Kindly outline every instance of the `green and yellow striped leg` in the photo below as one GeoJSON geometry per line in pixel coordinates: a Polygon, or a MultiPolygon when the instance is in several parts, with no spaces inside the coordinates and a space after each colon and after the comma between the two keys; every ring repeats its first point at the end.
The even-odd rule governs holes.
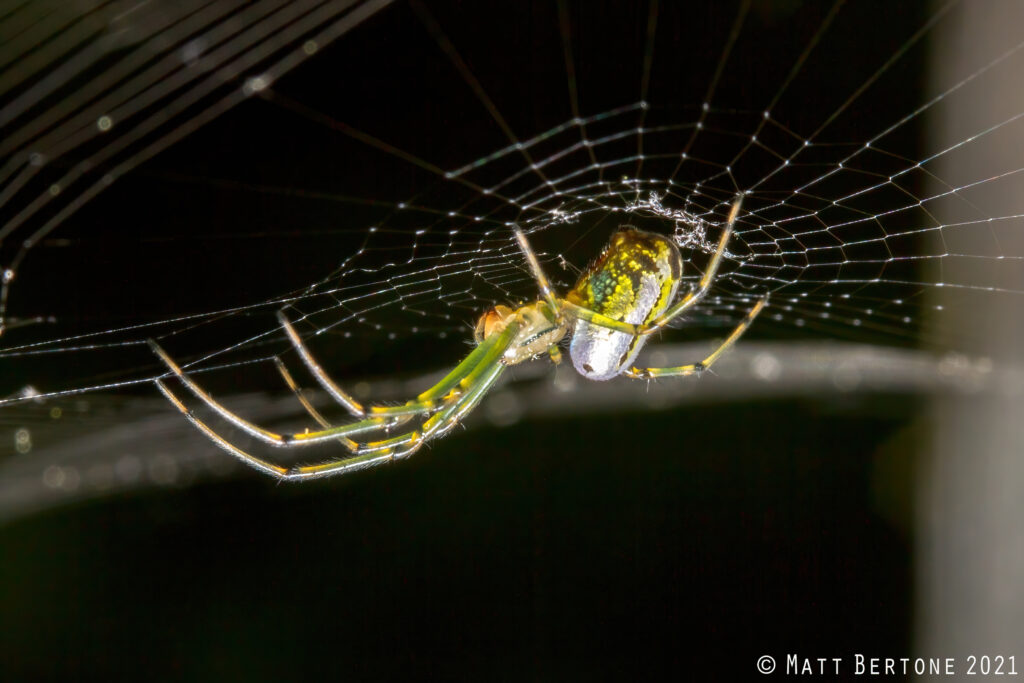
{"type": "Polygon", "coordinates": [[[513,230],[520,248],[526,259],[542,295],[557,319],[562,317],[563,313],[567,312],[571,317],[585,320],[594,324],[628,334],[633,335],[637,333],[638,326],[618,321],[591,310],[568,301],[555,295],[548,279],[522,230],[515,226],[513,230]]]}
{"type": "Polygon", "coordinates": [[[398,406],[371,406],[368,411],[369,416],[393,418],[411,414],[423,414],[432,412],[439,407],[456,399],[476,382],[482,369],[500,361],[523,325],[517,319],[508,323],[502,332],[484,340],[454,369],[431,388],[417,396],[414,400],[398,406]]]}
{"type": "MultiPolygon", "coordinates": [[[[393,425],[397,418],[433,412],[436,408],[454,401],[477,381],[483,369],[501,360],[505,352],[520,329],[520,324],[513,320],[501,333],[484,340],[450,373],[438,383],[412,401],[400,406],[370,406],[370,416],[350,424],[329,427],[321,430],[289,434],[281,434],[264,429],[244,419],[218,402],[189,377],[155,341],[148,340],[154,352],[194,395],[223,418],[238,428],[256,438],[275,446],[290,446],[301,445],[374,431],[393,425]]],[[[340,442],[354,452],[359,446],[345,437],[340,442]]],[[[161,391],[168,393],[165,386],[161,391]]]]}
{"type": "Polygon", "coordinates": [[[278,357],[274,358],[275,365],[285,382],[297,398],[308,414],[323,428],[332,428],[334,425],[327,421],[317,409],[312,404],[306,396],[303,390],[297,384],[285,365],[278,357]]]}
{"type": "MultiPolygon", "coordinates": [[[[359,443],[353,452],[360,454],[375,451],[392,451],[401,447],[411,448],[408,453],[403,453],[400,457],[411,454],[425,441],[445,433],[454,423],[437,433],[450,417],[455,415],[457,419],[466,413],[459,408],[472,409],[503,371],[502,357],[509,344],[506,343],[497,348],[498,352],[486,354],[480,362],[458,382],[458,387],[447,392],[447,396],[438,412],[424,422],[419,430],[415,430],[387,439],[375,442],[359,443]]],[[[421,396],[425,395],[447,383],[443,381],[421,396]]],[[[518,329],[518,323],[512,322],[509,326],[518,329]]],[[[498,337],[503,337],[508,333],[507,329],[498,337]]],[[[515,330],[510,336],[510,340],[515,337],[515,330]]],[[[486,339],[481,345],[486,344],[486,339]]]]}
{"type": "MultiPolygon", "coordinates": [[[[305,474],[306,467],[297,467],[287,468],[269,462],[246,452],[226,440],[193,414],[161,380],[157,379],[155,383],[161,392],[192,424],[216,445],[239,459],[244,463],[264,473],[282,480],[292,480],[326,475],[305,474]]],[[[392,457],[386,454],[375,453],[352,457],[331,464],[337,465],[330,474],[339,474],[359,470],[389,461],[392,457]]]]}
{"type": "Polygon", "coordinates": [[[760,299],[747,314],[741,322],[721,344],[707,357],[702,362],[680,366],[664,368],[641,368],[633,367],[623,373],[626,376],[636,379],[652,379],[660,377],[679,376],[685,376],[699,374],[710,367],[714,363],[735,343],[750,326],[766,304],[767,299],[760,299]]]}
{"type": "Polygon", "coordinates": [[[520,248],[526,258],[530,268],[542,295],[551,308],[554,313],[559,310],[558,300],[554,294],[549,281],[542,269],[536,256],[525,235],[518,226],[514,226],[513,230],[520,248]]]}
{"type": "MultiPolygon", "coordinates": [[[[290,446],[349,436],[376,430],[386,426],[389,420],[383,417],[368,418],[349,424],[314,432],[307,432],[296,434],[279,434],[262,428],[246,420],[228,409],[216,400],[189,377],[154,340],[149,340],[149,344],[154,352],[192,393],[231,424],[260,440],[275,446],[290,446]]],[[[343,438],[342,443],[349,447],[354,447],[355,443],[343,438]]],[[[164,387],[160,390],[167,396],[168,390],[164,387]]],[[[175,405],[179,405],[178,401],[173,401],[175,405]]]]}
{"type": "Polygon", "coordinates": [[[290,341],[309,371],[329,395],[356,417],[365,417],[365,410],[362,405],[346,392],[336,385],[316,361],[305,346],[299,335],[282,311],[278,311],[277,316],[290,341]]]}
{"type": "Polygon", "coordinates": [[[551,360],[554,365],[559,365],[562,360],[562,354],[557,344],[550,346],[547,352],[551,360]]]}
{"type": "Polygon", "coordinates": [[[637,335],[640,326],[616,320],[564,299],[559,299],[561,310],[568,311],[572,318],[584,320],[598,326],[631,335],[637,335]]]}
{"type": "Polygon", "coordinates": [[[430,440],[443,435],[468,414],[479,402],[505,369],[499,358],[467,375],[468,384],[465,391],[448,405],[424,422],[420,429],[380,441],[355,444],[354,455],[343,459],[314,465],[286,467],[276,465],[251,454],[229,442],[193,414],[159,379],[155,380],[156,385],[168,400],[196,427],[218,446],[251,467],[282,480],[304,480],[347,473],[409,456],[430,440]]]}
{"type": "MultiPolygon", "coordinates": [[[[275,357],[274,362],[286,384],[309,415],[324,429],[330,429],[336,426],[324,417],[311,403],[302,388],[298,385],[285,365],[279,358],[275,357]]],[[[411,414],[403,417],[397,417],[382,425],[381,429],[391,429],[410,420],[415,415],[411,414]]],[[[351,449],[355,443],[345,437],[338,437],[342,444],[351,449]]]]}
{"type": "MultiPolygon", "coordinates": [[[[482,367],[478,380],[456,399],[429,418],[417,429],[381,441],[360,443],[355,451],[357,457],[378,454],[394,459],[400,459],[410,456],[426,443],[445,434],[463,419],[476,406],[505,370],[505,365],[499,361],[489,366],[482,367]]],[[[328,463],[320,467],[329,470],[337,463],[328,463]]],[[[312,472],[314,468],[303,468],[312,472]]]]}

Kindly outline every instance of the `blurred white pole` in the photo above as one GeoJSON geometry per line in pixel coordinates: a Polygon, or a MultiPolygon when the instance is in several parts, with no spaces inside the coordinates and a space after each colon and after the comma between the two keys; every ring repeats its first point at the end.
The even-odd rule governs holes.
{"type": "MultiPolygon", "coordinates": [[[[956,657],[956,679],[974,680],[965,674],[969,655],[1015,655],[1017,673],[1024,671],[1024,388],[1015,381],[1002,381],[1000,390],[972,395],[938,394],[932,404],[930,453],[923,458],[918,480],[916,569],[917,593],[915,648],[920,657],[956,657]]],[[[932,92],[961,81],[1024,39],[1024,3],[1014,0],[974,0],[960,3],[932,41],[932,92]]],[[[1018,121],[946,155],[936,175],[958,186],[995,177],[962,195],[990,217],[1020,214],[1024,204],[1024,173],[997,179],[1001,173],[1024,167],[1024,126],[1018,121]]],[[[931,110],[928,150],[941,149],[1024,111],[1024,61],[1017,53],[1004,64],[983,75],[984,87],[966,87],[931,110]]],[[[1024,355],[1024,298],[943,288],[930,303],[943,305],[953,317],[941,321],[984,336],[978,347],[964,350],[992,358],[994,380],[1007,364],[1020,363],[1024,355]]],[[[1016,219],[977,224],[974,231],[948,231],[976,254],[1024,254],[1024,222],[1016,219]]],[[[983,259],[944,259],[942,277],[948,281],[985,282],[1019,290],[1024,288],[1020,264],[983,259]]],[[[950,214],[936,216],[941,222],[965,220],[954,213],[972,211],[964,201],[949,203],[950,214]]],[[[930,194],[948,190],[932,186],[930,194]]]]}

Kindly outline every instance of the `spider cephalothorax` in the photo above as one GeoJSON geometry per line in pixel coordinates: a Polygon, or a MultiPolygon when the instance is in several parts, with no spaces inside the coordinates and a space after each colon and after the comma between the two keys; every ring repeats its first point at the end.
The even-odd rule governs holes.
{"type": "Polygon", "coordinates": [[[154,342],[150,342],[156,354],[193,395],[237,428],[272,446],[290,447],[332,440],[351,452],[347,457],[315,465],[282,467],[250,454],[221,436],[193,414],[159,378],[154,380],[161,392],[213,442],[251,466],[281,479],[298,480],[344,473],[409,456],[427,442],[445,435],[477,405],[507,367],[546,353],[557,363],[559,342],[571,332],[570,351],[575,369],[589,379],[606,380],[620,375],[643,379],[696,374],[711,365],[738,339],[765,305],[765,298],[757,301],[737,327],[711,354],[698,363],[668,368],[639,368],[631,366],[650,334],[663,328],[697,303],[709,290],[734,227],[742,197],[736,197],[717,248],[697,286],[673,304],[682,277],[682,260],[676,246],[665,236],[631,229],[616,231],[600,256],[588,267],[575,286],[563,299],[555,294],[523,232],[515,228],[515,236],[541,292],[541,299],[515,308],[498,304],[480,317],[474,331],[476,348],[437,384],[405,404],[363,406],[334,383],[314,359],[285,315],[279,314],[281,324],[304,365],[326,392],[357,419],[351,423],[333,426],[305,398],[280,359],[277,368],[321,430],[281,434],[261,428],[227,409],[198,385],[154,342]],[[418,426],[392,437],[391,431],[419,416],[418,426]],[[383,432],[385,438],[375,441],[357,441],[350,437],[383,432]]]}
{"type": "Polygon", "coordinates": [[[513,321],[520,327],[503,357],[503,362],[506,366],[514,365],[547,352],[557,356],[557,345],[567,333],[567,325],[565,319],[558,319],[545,301],[539,301],[515,309],[502,305],[496,306],[482,315],[478,321],[474,334],[475,341],[479,344],[488,338],[502,333],[513,321]]]}

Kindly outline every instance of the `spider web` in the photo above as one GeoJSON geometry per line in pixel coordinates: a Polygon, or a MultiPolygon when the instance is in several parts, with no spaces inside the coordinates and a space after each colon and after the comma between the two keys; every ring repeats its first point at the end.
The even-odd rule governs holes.
{"type": "Polygon", "coordinates": [[[191,371],[227,386],[258,388],[273,380],[271,358],[293,353],[274,316],[282,308],[337,379],[449,366],[464,353],[474,319],[489,306],[536,300],[537,290],[512,237],[511,225],[523,227],[557,288],[564,292],[616,228],[625,224],[674,236],[684,255],[687,283],[700,279],[734,198],[742,193],[743,207],[711,293],[667,338],[721,337],[762,296],[770,302],[749,335],[853,339],[878,344],[970,349],[985,332],[946,316],[1004,297],[1019,307],[1022,285],[1020,157],[1004,160],[989,150],[1021,148],[1024,102],[1011,98],[968,121],[956,114],[967,103],[992,101],[1024,63],[1024,34],[974,37],[971,52],[943,70],[934,65],[944,53],[957,53],[958,2],[885,10],[868,3],[607,4],[565,2],[533,4],[289,3],[153,5],[159,12],[104,3],[83,16],[29,16],[28,4],[7,14],[0,28],[23,38],[25,54],[6,46],[3,202],[0,360],[4,365],[3,401],[142,386],[163,373],[144,342],[155,337],[191,371]]]}

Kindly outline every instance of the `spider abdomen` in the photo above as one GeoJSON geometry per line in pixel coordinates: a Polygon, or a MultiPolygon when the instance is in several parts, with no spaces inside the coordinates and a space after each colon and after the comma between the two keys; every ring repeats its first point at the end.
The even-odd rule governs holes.
{"type": "MultiPolygon", "coordinates": [[[[681,278],[682,260],[676,245],[663,235],[627,229],[615,233],[602,253],[587,269],[566,299],[572,303],[619,322],[640,325],[648,323],[663,313],[673,301],[681,278]]],[[[594,380],[606,380],[617,376],[633,362],[647,338],[613,330],[578,318],[575,323],[570,346],[570,355],[574,366],[581,375],[594,380]]]]}

